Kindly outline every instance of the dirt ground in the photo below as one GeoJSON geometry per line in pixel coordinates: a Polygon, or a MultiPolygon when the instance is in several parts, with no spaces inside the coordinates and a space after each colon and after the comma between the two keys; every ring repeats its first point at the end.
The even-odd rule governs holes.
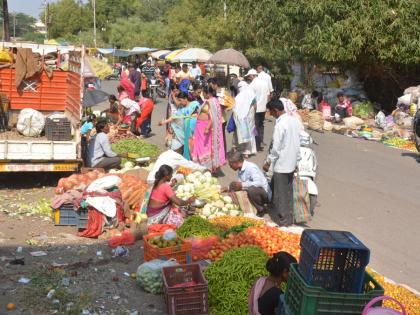
{"type": "Polygon", "coordinates": [[[40,198],[48,200],[53,194],[53,190],[60,175],[50,176],[48,180],[42,177],[24,174],[12,178],[0,177],[0,315],[31,314],[35,315],[56,314],[139,314],[143,315],[166,314],[163,297],[146,293],[136,286],[136,281],[131,277],[143,260],[143,250],[141,240],[132,246],[127,246],[130,254],[126,257],[115,257],[105,241],[88,239],[76,236],[77,228],[54,226],[51,219],[34,214],[27,214],[25,205],[29,205],[32,210],[40,198]],[[14,303],[17,308],[13,311],[6,311],[6,303],[14,303]],[[45,251],[45,256],[33,257],[30,252],[45,251]],[[29,283],[23,284],[18,281],[24,278],[30,279],[29,283]],[[56,293],[49,299],[47,295],[54,288],[56,293]],[[24,265],[14,263],[19,263],[23,257],[24,265]],[[39,188],[39,183],[47,185],[39,188]],[[18,247],[22,247],[21,253],[18,247]]]}

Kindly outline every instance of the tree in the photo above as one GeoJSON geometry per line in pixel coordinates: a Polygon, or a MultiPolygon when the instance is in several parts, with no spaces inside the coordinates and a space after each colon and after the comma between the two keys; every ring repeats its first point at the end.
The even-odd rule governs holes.
{"type": "Polygon", "coordinates": [[[9,29],[11,29],[16,36],[17,37],[21,37],[27,33],[30,33],[35,31],[34,26],[35,21],[36,23],[36,19],[31,16],[28,15],[23,13],[15,13],[17,14],[13,14],[9,24],[9,29]]]}

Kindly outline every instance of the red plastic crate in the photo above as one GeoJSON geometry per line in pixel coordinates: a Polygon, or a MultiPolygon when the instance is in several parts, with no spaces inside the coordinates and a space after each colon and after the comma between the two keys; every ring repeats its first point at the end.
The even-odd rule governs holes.
{"type": "Polygon", "coordinates": [[[167,313],[170,315],[204,315],[208,314],[208,284],[202,272],[199,264],[191,264],[189,265],[183,265],[167,267],[163,267],[164,294],[167,307],[167,313]],[[177,285],[194,281],[195,284],[187,285],[182,287],[177,285]]]}
{"type": "Polygon", "coordinates": [[[149,261],[155,259],[167,260],[172,259],[176,259],[179,264],[187,264],[191,262],[191,250],[192,246],[190,242],[183,240],[182,245],[172,246],[174,247],[159,248],[150,244],[148,241],[151,238],[158,236],[162,236],[164,233],[154,233],[152,234],[148,234],[143,237],[144,243],[144,261],[149,261]]]}

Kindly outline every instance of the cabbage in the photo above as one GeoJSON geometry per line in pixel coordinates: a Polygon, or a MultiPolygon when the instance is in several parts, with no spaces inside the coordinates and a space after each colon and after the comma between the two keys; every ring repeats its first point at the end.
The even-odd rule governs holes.
{"type": "Polygon", "coordinates": [[[231,204],[232,202],[232,198],[228,196],[223,196],[222,198],[225,203],[227,204],[231,204]]]}
{"type": "Polygon", "coordinates": [[[135,163],[131,162],[132,161],[128,161],[126,162],[125,162],[123,167],[128,170],[133,169],[135,167],[135,163]]]}
{"type": "Polygon", "coordinates": [[[203,175],[206,177],[210,177],[211,179],[212,176],[210,172],[205,172],[203,175]]]}
{"type": "Polygon", "coordinates": [[[194,182],[195,178],[195,175],[194,174],[190,174],[186,176],[188,177],[186,178],[188,182],[194,182]]]}
{"type": "Polygon", "coordinates": [[[235,210],[230,210],[229,213],[230,216],[237,216],[241,213],[239,211],[235,210]]]}
{"type": "Polygon", "coordinates": [[[207,217],[211,215],[211,211],[210,208],[203,208],[201,213],[205,216],[207,217]]]}

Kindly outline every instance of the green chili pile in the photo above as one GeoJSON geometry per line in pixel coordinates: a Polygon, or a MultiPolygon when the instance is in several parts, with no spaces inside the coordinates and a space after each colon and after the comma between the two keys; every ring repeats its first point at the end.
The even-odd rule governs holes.
{"type": "Polygon", "coordinates": [[[211,314],[224,315],[229,315],[248,314],[248,294],[250,289],[254,283],[259,277],[267,275],[266,264],[268,257],[261,249],[255,246],[247,246],[230,250],[225,253],[222,258],[209,266],[205,271],[205,276],[208,282],[209,288],[209,301],[211,309],[211,314]]]}
{"type": "Polygon", "coordinates": [[[218,235],[220,232],[215,226],[199,216],[195,215],[187,218],[184,222],[181,227],[177,229],[177,233],[181,238],[198,237],[206,237],[216,235],[218,235]]]}

